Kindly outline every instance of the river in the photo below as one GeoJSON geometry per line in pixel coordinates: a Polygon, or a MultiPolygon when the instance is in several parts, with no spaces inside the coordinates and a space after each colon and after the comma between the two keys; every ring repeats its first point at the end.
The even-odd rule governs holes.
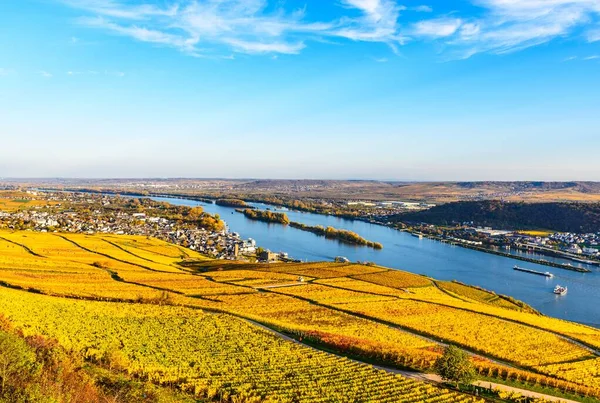
{"type": "MultiPolygon", "coordinates": [[[[353,261],[370,261],[384,266],[426,275],[443,280],[456,280],[481,287],[522,300],[541,312],[547,315],[600,327],[600,267],[581,265],[590,269],[593,273],[582,273],[544,266],[486,253],[480,252],[427,239],[420,239],[409,234],[376,224],[330,216],[293,211],[258,203],[251,203],[257,208],[284,211],[291,220],[310,225],[321,225],[350,230],[369,240],[382,243],[384,248],[380,250],[347,244],[283,225],[251,220],[231,208],[184,199],[156,197],[152,199],[179,205],[202,206],[206,212],[219,215],[227,224],[230,231],[239,233],[242,237],[255,239],[258,245],[276,252],[285,251],[293,258],[311,261],[331,261],[337,256],[344,256],[353,261]],[[515,264],[540,271],[549,271],[555,275],[553,279],[512,270],[515,264]],[[553,295],[553,289],[556,284],[568,286],[568,294],[564,296],[553,295]]],[[[542,257],[548,260],[567,263],[565,259],[542,257]]],[[[512,252],[521,256],[524,252],[512,252]]],[[[531,257],[541,257],[538,255],[527,255],[531,257]]]]}

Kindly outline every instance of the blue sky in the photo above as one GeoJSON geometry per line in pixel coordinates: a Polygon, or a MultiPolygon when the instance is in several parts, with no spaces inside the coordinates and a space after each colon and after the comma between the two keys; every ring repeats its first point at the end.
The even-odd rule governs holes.
{"type": "Polygon", "coordinates": [[[600,180],[600,2],[596,0],[478,0],[452,1],[338,0],[328,1],[202,0],[2,0],[0,8],[0,177],[250,177],[285,178],[364,178],[410,180],[600,180]]]}

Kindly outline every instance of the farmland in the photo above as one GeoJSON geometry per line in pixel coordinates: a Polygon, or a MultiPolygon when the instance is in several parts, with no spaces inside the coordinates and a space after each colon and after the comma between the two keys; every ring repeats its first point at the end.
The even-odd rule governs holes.
{"type": "Polygon", "coordinates": [[[15,193],[15,197],[8,198],[6,193],[0,197],[0,210],[7,211],[11,212],[33,207],[41,207],[54,204],[56,204],[52,202],[48,202],[44,200],[34,200],[22,198],[19,193],[15,193]]]}
{"type": "Polygon", "coordinates": [[[600,347],[600,330],[540,315],[527,306],[463,284],[440,282],[426,277],[376,266],[336,263],[266,264],[211,260],[191,250],[144,236],[96,235],[0,231],[0,313],[27,335],[39,334],[55,338],[67,348],[79,352],[92,362],[102,362],[103,357],[115,356],[129,375],[163,386],[168,385],[196,398],[238,401],[367,401],[404,400],[467,401],[470,397],[412,381],[367,365],[285,340],[254,325],[254,321],[308,344],[387,366],[429,371],[446,342],[468,350],[482,375],[508,379],[527,379],[533,383],[600,397],[600,380],[594,348],[600,347]]]}

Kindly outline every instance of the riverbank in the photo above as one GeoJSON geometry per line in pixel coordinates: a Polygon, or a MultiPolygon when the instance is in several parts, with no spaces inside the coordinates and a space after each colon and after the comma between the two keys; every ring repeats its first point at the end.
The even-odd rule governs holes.
{"type": "Polygon", "coordinates": [[[585,264],[592,266],[600,266],[600,261],[594,259],[590,257],[586,259],[579,257],[575,256],[571,254],[560,251],[555,250],[545,247],[537,245],[517,243],[513,245],[516,249],[526,252],[533,251],[543,255],[572,261],[585,264]]]}
{"type": "Polygon", "coordinates": [[[591,270],[566,264],[562,264],[540,259],[529,258],[495,250],[483,247],[446,239],[431,235],[419,233],[408,230],[402,230],[416,236],[421,236],[433,240],[477,251],[496,255],[506,257],[513,259],[537,264],[547,266],[584,273],[591,273],[591,270]]]}

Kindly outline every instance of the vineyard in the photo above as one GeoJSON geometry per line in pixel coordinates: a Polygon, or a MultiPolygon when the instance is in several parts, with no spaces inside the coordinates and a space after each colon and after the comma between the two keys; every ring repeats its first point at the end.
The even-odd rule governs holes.
{"type": "Polygon", "coordinates": [[[524,305],[463,284],[442,282],[418,275],[377,266],[331,263],[259,264],[209,260],[191,250],[146,237],[0,231],[0,313],[27,335],[40,334],[57,339],[66,348],[82,353],[91,363],[112,359],[130,375],[160,385],[174,387],[198,398],[228,401],[468,401],[470,397],[407,379],[354,361],[290,342],[248,321],[254,321],[309,344],[322,346],[357,358],[403,368],[429,371],[446,342],[458,345],[472,354],[479,373],[490,377],[525,380],[533,384],[548,385],[571,392],[600,397],[600,369],[593,349],[600,346],[600,330],[543,316],[524,305]]]}
{"type": "Polygon", "coordinates": [[[132,375],[162,385],[178,385],[182,390],[201,398],[228,400],[233,395],[240,401],[361,401],[399,401],[414,398],[419,400],[465,402],[473,400],[465,396],[406,379],[372,367],[285,341],[269,332],[225,314],[206,314],[194,309],[168,306],[156,306],[68,300],[6,290],[0,294],[2,309],[12,322],[24,327],[26,334],[41,334],[56,337],[65,347],[82,351],[89,360],[99,363],[108,356],[132,375]]]}

